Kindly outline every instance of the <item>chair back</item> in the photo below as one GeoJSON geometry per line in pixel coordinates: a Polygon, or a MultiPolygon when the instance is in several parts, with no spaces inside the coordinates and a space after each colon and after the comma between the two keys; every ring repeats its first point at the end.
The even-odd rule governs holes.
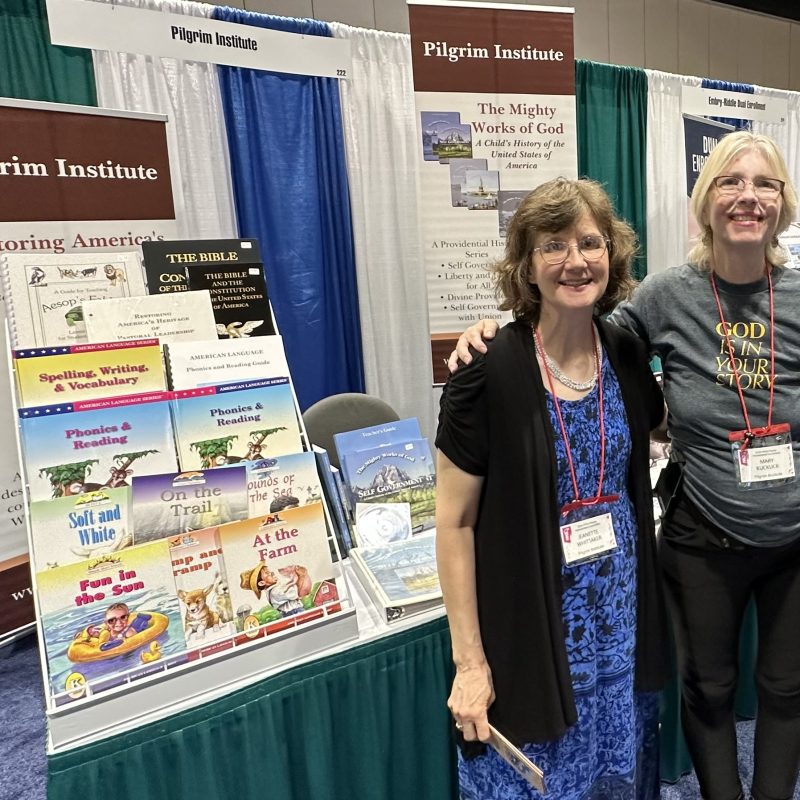
{"type": "Polygon", "coordinates": [[[323,399],[314,404],[303,413],[303,420],[310,443],[317,445],[327,450],[331,463],[339,469],[340,465],[333,438],[334,434],[399,420],[399,416],[389,404],[377,397],[359,393],[341,393],[323,399]]]}

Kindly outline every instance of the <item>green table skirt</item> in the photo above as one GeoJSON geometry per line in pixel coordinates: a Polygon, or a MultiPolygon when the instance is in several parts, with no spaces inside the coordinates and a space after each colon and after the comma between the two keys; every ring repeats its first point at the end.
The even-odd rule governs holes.
{"type": "MultiPolygon", "coordinates": [[[[451,800],[457,796],[454,750],[445,702],[453,675],[446,619],[440,619],[270,677],[213,702],[111,738],[49,758],[48,800],[199,800],[262,800],[266,797],[295,800],[323,797],[345,800],[451,800]]],[[[662,695],[661,726],[661,779],[673,783],[692,768],[679,721],[679,682],[674,680],[662,695]]],[[[749,718],[755,715],[754,669],[756,646],[755,612],[751,604],[743,627],[737,712],[749,718]]]]}
{"type": "Polygon", "coordinates": [[[49,759],[48,800],[244,800],[333,798],[339,800],[446,800],[457,797],[455,755],[446,705],[452,676],[449,636],[444,618],[278,674],[203,706],[49,759]]]}

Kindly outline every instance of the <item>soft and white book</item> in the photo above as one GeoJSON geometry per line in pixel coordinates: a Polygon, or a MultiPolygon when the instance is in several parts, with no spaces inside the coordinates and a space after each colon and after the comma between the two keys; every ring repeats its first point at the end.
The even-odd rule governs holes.
{"type": "Polygon", "coordinates": [[[0,272],[12,345],[16,349],[80,344],[88,342],[82,304],[89,299],[130,298],[146,294],[142,267],[137,252],[45,254],[44,253],[7,253],[0,260],[0,272]]]}
{"type": "Polygon", "coordinates": [[[206,290],[129,298],[115,298],[88,300],[83,303],[83,315],[89,342],[106,342],[157,338],[163,342],[195,342],[217,339],[216,326],[211,304],[210,293],[206,290]]]}
{"type": "Polygon", "coordinates": [[[165,348],[165,355],[171,387],[176,390],[186,390],[218,384],[289,376],[289,369],[286,359],[282,337],[277,335],[222,340],[217,340],[215,332],[213,341],[207,341],[200,344],[192,342],[171,342],[165,348]]]}

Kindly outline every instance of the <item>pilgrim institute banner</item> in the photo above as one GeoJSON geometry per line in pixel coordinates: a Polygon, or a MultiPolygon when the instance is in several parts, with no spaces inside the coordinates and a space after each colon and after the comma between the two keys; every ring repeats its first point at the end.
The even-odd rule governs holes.
{"type": "Polygon", "coordinates": [[[421,176],[420,212],[427,282],[434,383],[444,383],[447,373],[444,363],[462,329],[481,318],[505,319],[498,309],[488,268],[503,254],[506,226],[522,198],[537,185],[559,176],[574,178],[577,174],[577,152],[572,9],[443,2],[412,3],[409,12],[421,176]]]}
{"type": "MultiPolygon", "coordinates": [[[[44,254],[91,251],[137,250],[143,240],[176,238],[177,232],[167,146],[165,117],[153,115],[135,115],[87,107],[0,99],[0,129],[3,133],[0,155],[0,260],[8,253],[44,254]]],[[[33,622],[34,617],[21,472],[14,446],[16,414],[9,382],[8,348],[3,346],[0,356],[0,431],[7,446],[0,468],[0,641],[10,638],[33,622]]]]}

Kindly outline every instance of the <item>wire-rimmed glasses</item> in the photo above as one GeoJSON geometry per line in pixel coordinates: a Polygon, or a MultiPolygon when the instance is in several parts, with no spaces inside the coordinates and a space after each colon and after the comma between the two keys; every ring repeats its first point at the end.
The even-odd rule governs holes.
{"type": "Polygon", "coordinates": [[[743,192],[747,184],[752,185],[755,195],[761,199],[774,199],[782,194],[785,184],[782,180],[774,178],[758,177],[751,181],[737,176],[727,175],[721,175],[713,178],[713,184],[720,193],[726,195],[736,195],[743,192]]]}
{"type": "Polygon", "coordinates": [[[553,265],[563,264],[567,259],[571,248],[575,247],[584,259],[588,261],[595,261],[601,258],[607,249],[609,242],[607,238],[597,234],[586,234],[573,244],[560,240],[553,240],[545,243],[539,247],[534,248],[534,252],[538,251],[546,263],[553,265]]]}

